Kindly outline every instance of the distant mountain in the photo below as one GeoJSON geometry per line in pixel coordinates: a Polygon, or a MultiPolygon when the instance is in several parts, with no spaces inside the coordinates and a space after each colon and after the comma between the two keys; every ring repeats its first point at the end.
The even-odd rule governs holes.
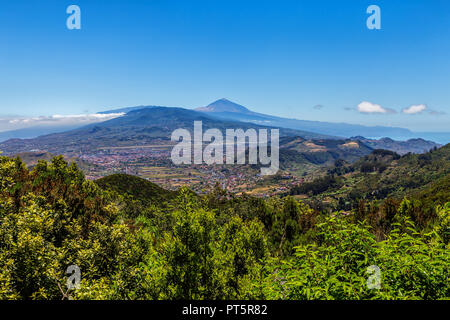
{"type": "Polygon", "coordinates": [[[439,144],[421,139],[411,139],[407,141],[397,141],[387,138],[383,138],[379,140],[356,137],[341,140],[331,139],[319,139],[309,140],[298,137],[291,137],[287,136],[280,139],[280,158],[281,168],[287,170],[301,173],[316,166],[329,166],[334,164],[336,160],[340,159],[350,163],[368,155],[377,150],[390,154],[395,152],[400,155],[404,155],[408,153],[425,153],[435,148],[442,147],[439,144]]]}
{"type": "Polygon", "coordinates": [[[62,126],[40,126],[30,127],[26,128],[0,132],[0,142],[5,141],[11,139],[28,139],[37,137],[43,135],[71,130],[80,127],[81,125],[66,125],[62,126]]]}
{"type": "Polygon", "coordinates": [[[369,139],[362,137],[358,136],[356,137],[352,137],[351,139],[359,141],[370,147],[374,149],[381,149],[390,150],[395,152],[401,155],[411,152],[412,153],[424,153],[436,147],[441,147],[441,145],[434,142],[418,138],[419,139],[410,139],[406,141],[396,141],[392,139],[388,138],[374,139],[369,139]]]}
{"type": "Polygon", "coordinates": [[[125,115],[102,122],[99,122],[67,131],[64,127],[52,128],[30,128],[0,133],[0,142],[2,135],[5,139],[13,138],[0,143],[0,150],[10,154],[29,151],[48,151],[53,153],[78,152],[92,148],[115,146],[124,146],[148,144],[157,141],[168,141],[172,132],[176,129],[181,128],[192,129],[194,121],[202,120],[204,129],[217,128],[223,131],[228,128],[240,128],[246,130],[250,128],[280,128],[280,136],[299,136],[307,140],[313,139],[342,140],[352,137],[373,149],[387,149],[403,154],[410,152],[421,153],[439,145],[433,142],[418,138],[405,141],[395,141],[390,138],[374,139],[365,138],[381,135],[385,136],[407,136],[414,137],[414,133],[406,129],[387,127],[371,127],[338,123],[332,123],[282,118],[254,112],[241,105],[235,103],[226,99],[220,99],[204,107],[194,110],[179,108],[152,106],[144,106],[130,107],[101,112],[102,114],[117,113],[124,113],[125,115]]]}
{"type": "Polygon", "coordinates": [[[224,98],[222,98],[212,103],[205,107],[200,107],[195,109],[196,111],[205,112],[231,112],[245,114],[256,114],[245,107],[243,106],[228,100],[224,98]]]}
{"type": "Polygon", "coordinates": [[[301,174],[315,167],[322,166],[329,166],[334,164],[336,160],[341,159],[349,162],[353,162],[371,153],[373,149],[363,143],[356,140],[346,139],[339,140],[333,139],[323,139],[309,140],[298,137],[284,137],[280,139],[280,161],[281,169],[301,174]]]}
{"type": "MultiPolygon", "coordinates": [[[[407,129],[395,127],[373,126],[367,126],[343,123],[335,123],[293,119],[280,117],[254,112],[243,106],[224,98],[216,101],[206,106],[194,110],[212,118],[222,121],[246,122],[264,126],[292,129],[303,132],[303,136],[312,138],[315,132],[315,138],[321,136],[333,139],[348,138],[356,136],[362,136],[373,140],[383,137],[387,137],[397,140],[404,140],[421,138],[443,144],[450,142],[450,132],[413,132],[407,129]]],[[[0,142],[10,139],[31,139],[43,135],[72,130],[81,126],[70,124],[72,125],[48,126],[41,126],[3,132],[0,132],[0,142]]],[[[142,110],[147,110],[167,107],[150,105],[142,106],[127,107],[99,112],[97,114],[126,113],[142,110]]]]}
{"type": "MultiPolygon", "coordinates": [[[[89,125],[70,131],[41,136],[33,139],[13,139],[0,143],[0,149],[8,154],[34,150],[43,150],[55,153],[81,152],[95,148],[104,147],[112,147],[143,145],[162,141],[169,142],[171,133],[178,128],[193,129],[194,121],[202,121],[204,130],[211,128],[216,128],[224,131],[229,128],[246,130],[250,128],[259,129],[271,127],[229,120],[219,120],[201,112],[180,108],[157,107],[145,108],[134,109],[123,116],[106,121],[89,125]]],[[[313,133],[304,131],[280,128],[280,136],[301,136],[307,139],[332,139],[336,137],[313,133]]]]}
{"type": "Polygon", "coordinates": [[[345,203],[357,208],[361,199],[369,200],[382,199],[392,197],[400,201],[405,197],[420,199],[422,202],[413,205],[434,216],[436,204],[444,204],[450,200],[450,143],[438,149],[422,154],[407,154],[402,156],[385,150],[375,150],[370,154],[351,164],[347,164],[340,162],[334,167],[330,167],[328,171],[335,183],[324,185],[321,189],[316,188],[322,180],[318,179],[311,183],[293,187],[292,194],[306,194],[312,192],[319,199],[327,199],[330,203],[341,204],[341,210],[346,207],[345,203]],[[315,188],[319,192],[314,192],[315,188]]]}
{"type": "Polygon", "coordinates": [[[393,139],[400,140],[405,140],[413,138],[421,138],[427,140],[433,141],[439,143],[443,145],[450,143],[450,132],[413,132],[412,136],[403,137],[405,136],[394,136],[390,137],[393,139]]]}
{"type": "Polygon", "coordinates": [[[206,113],[216,118],[247,122],[270,126],[281,127],[318,133],[334,136],[349,138],[355,136],[361,136],[368,137],[372,139],[378,139],[382,137],[387,137],[398,140],[419,139],[427,139],[442,144],[450,143],[450,132],[414,132],[407,129],[397,127],[375,126],[370,126],[342,123],[336,123],[285,118],[254,112],[245,107],[235,103],[226,99],[221,99],[205,107],[198,108],[195,110],[206,113]]]}
{"type": "Polygon", "coordinates": [[[128,112],[144,109],[148,109],[152,108],[165,107],[163,106],[137,106],[133,107],[128,107],[110,110],[98,112],[98,114],[104,114],[121,113],[130,113],[128,112]]]}
{"type": "Polygon", "coordinates": [[[282,137],[280,140],[280,149],[295,151],[304,155],[309,154],[311,160],[315,157],[318,161],[311,161],[317,163],[324,163],[329,160],[343,159],[351,161],[357,160],[363,156],[370,154],[374,149],[356,140],[348,139],[337,140],[321,139],[309,140],[298,137],[282,137]],[[323,154],[327,154],[326,158],[323,154]]]}
{"type": "Polygon", "coordinates": [[[285,118],[269,115],[253,112],[245,107],[225,99],[221,99],[205,107],[197,108],[196,111],[207,113],[216,118],[238,121],[249,122],[257,124],[301,130],[341,137],[349,137],[358,135],[368,137],[391,136],[413,136],[413,132],[407,129],[395,127],[373,126],[368,126],[340,123],[335,123],[316,121],[302,120],[285,118]]]}

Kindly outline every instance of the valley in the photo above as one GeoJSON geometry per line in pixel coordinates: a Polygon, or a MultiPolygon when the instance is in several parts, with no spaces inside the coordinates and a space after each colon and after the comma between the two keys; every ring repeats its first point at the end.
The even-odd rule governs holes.
{"type": "MultiPolygon", "coordinates": [[[[11,139],[0,143],[0,149],[5,156],[24,155],[24,161],[30,166],[34,166],[39,159],[48,161],[51,156],[60,154],[70,161],[75,161],[83,171],[88,179],[94,180],[116,173],[126,173],[147,179],[167,189],[176,190],[184,185],[201,194],[211,190],[217,185],[235,194],[249,193],[256,196],[265,197],[284,194],[294,187],[320,176],[339,159],[350,164],[369,154],[375,149],[385,149],[397,152],[401,155],[408,153],[421,153],[441,145],[421,139],[405,141],[396,141],[388,138],[378,139],[368,139],[361,136],[343,138],[279,126],[280,133],[279,152],[280,169],[274,177],[263,177],[260,173],[260,165],[244,165],[218,164],[211,166],[203,164],[192,164],[174,165],[170,158],[172,149],[176,143],[170,140],[171,132],[179,128],[185,128],[192,133],[194,121],[202,121],[204,129],[216,128],[224,132],[228,129],[266,129],[270,132],[270,127],[234,119],[238,115],[255,115],[251,111],[224,98],[196,111],[180,108],[157,107],[134,107],[107,111],[102,114],[124,114],[116,118],[63,132],[46,135],[31,139],[11,139]],[[225,118],[224,112],[231,116],[225,118]]],[[[223,148],[225,162],[227,148],[223,148]]]]}

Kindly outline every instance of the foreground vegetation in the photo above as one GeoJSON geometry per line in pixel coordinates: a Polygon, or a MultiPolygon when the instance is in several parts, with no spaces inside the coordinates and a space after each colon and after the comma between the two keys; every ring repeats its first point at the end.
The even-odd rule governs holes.
{"type": "Polygon", "coordinates": [[[450,259],[449,253],[450,203],[435,201],[432,214],[423,219],[417,219],[417,200],[409,197],[397,202],[389,198],[373,207],[365,204],[363,208],[349,212],[321,212],[292,197],[260,199],[245,196],[235,197],[218,188],[206,196],[198,196],[184,187],[177,192],[166,192],[144,180],[124,175],[116,175],[95,183],[86,180],[75,164],[68,165],[61,156],[48,163],[41,160],[30,172],[20,159],[0,157],[0,299],[202,299],[445,299],[450,297],[449,273],[450,259]],[[67,268],[76,264],[81,270],[80,289],[66,290],[67,268]],[[380,287],[370,289],[366,283],[371,281],[370,266],[377,266],[380,271],[380,287]]]}

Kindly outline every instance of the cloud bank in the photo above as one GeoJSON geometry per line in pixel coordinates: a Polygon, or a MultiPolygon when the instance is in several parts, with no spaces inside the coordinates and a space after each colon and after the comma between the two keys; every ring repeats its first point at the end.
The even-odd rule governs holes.
{"type": "Polygon", "coordinates": [[[64,115],[59,115],[57,114],[49,116],[29,117],[8,117],[0,118],[0,130],[3,131],[19,129],[30,127],[59,126],[72,126],[79,125],[81,126],[93,123],[100,122],[123,116],[126,113],[112,113],[110,114],[86,114],[64,115]]]}
{"type": "Polygon", "coordinates": [[[28,118],[21,118],[9,120],[9,123],[14,124],[24,123],[27,124],[42,124],[49,123],[47,124],[64,123],[70,123],[74,122],[78,123],[83,122],[95,122],[104,121],[124,115],[126,113],[112,113],[108,114],[90,114],[68,115],[61,115],[43,116],[28,118]]]}

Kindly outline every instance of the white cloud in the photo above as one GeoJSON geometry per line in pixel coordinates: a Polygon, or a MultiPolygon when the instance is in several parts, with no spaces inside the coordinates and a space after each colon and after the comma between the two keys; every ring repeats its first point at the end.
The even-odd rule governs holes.
{"type": "Polygon", "coordinates": [[[108,114],[90,114],[68,115],[60,115],[44,116],[28,118],[18,118],[9,120],[9,124],[34,124],[38,125],[43,124],[55,124],[59,123],[63,124],[70,123],[88,123],[95,122],[104,121],[118,117],[123,115],[126,113],[112,113],[108,114]]]}
{"type": "Polygon", "coordinates": [[[123,116],[126,113],[112,113],[108,114],[86,114],[64,115],[59,115],[57,114],[49,116],[28,117],[12,116],[5,117],[0,119],[0,131],[3,131],[19,129],[31,127],[60,126],[81,126],[93,123],[100,122],[123,116]]]}
{"type": "Polygon", "coordinates": [[[388,108],[384,108],[381,106],[377,104],[372,103],[367,101],[364,101],[357,105],[357,111],[361,112],[362,113],[397,113],[393,110],[388,108]]]}
{"type": "Polygon", "coordinates": [[[417,114],[423,112],[426,108],[427,110],[427,106],[423,104],[418,104],[420,105],[411,105],[410,107],[402,109],[402,112],[405,114],[417,114]]]}

